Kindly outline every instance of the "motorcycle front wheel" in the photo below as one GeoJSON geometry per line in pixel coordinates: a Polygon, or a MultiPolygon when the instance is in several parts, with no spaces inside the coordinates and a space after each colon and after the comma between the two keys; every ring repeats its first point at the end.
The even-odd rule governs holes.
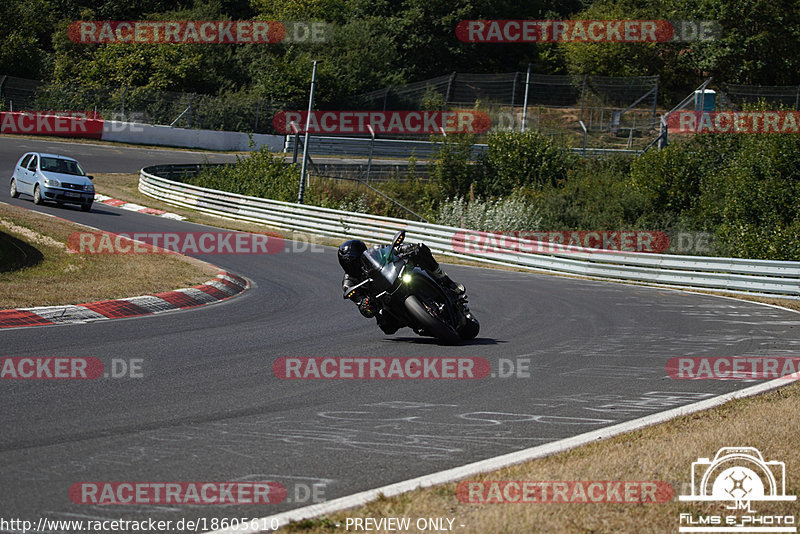
{"type": "Polygon", "coordinates": [[[436,312],[428,305],[424,303],[416,296],[410,294],[405,301],[405,306],[407,310],[421,328],[431,335],[448,344],[455,344],[461,341],[461,337],[448,325],[442,321],[436,316],[436,312]]]}

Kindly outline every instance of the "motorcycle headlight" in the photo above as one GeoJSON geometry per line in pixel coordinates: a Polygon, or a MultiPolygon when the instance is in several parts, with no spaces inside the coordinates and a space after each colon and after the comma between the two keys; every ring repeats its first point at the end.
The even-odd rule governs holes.
{"type": "Polygon", "coordinates": [[[60,187],[61,183],[57,180],[49,178],[45,178],[44,180],[44,184],[49,187],[60,187]]]}
{"type": "Polygon", "coordinates": [[[410,283],[412,279],[412,275],[408,273],[404,273],[402,276],[402,281],[405,283],[410,283]]]}

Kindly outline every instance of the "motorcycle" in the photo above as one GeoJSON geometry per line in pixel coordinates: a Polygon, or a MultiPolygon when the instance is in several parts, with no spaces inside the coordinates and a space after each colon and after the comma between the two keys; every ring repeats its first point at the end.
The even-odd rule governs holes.
{"type": "Polygon", "coordinates": [[[466,306],[466,299],[464,295],[458,295],[439,284],[436,279],[424,270],[412,264],[409,260],[398,253],[397,248],[405,239],[405,230],[401,230],[395,235],[391,244],[384,247],[375,246],[364,251],[361,259],[368,276],[364,281],[353,287],[343,298],[351,298],[359,288],[364,287],[373,299],[380,304],[383,313],[389,314],[401,324],[412,328],[418,335],[435,337],[447,344],[453,344],[476,337],[480,328],[479,324],[466,306]]]}

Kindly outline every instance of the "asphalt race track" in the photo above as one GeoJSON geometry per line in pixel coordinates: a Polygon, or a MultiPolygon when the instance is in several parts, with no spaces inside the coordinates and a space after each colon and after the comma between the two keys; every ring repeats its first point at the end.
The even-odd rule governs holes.
{"type": "MultiPolygon", "coordinates": [[[[668,358],[680,356],[797,356],[800,340],[800,315],[783,310],[735,300],[619,284],[455,266],[445,270],[467,286],[473,311],[483,324],[480,336],[473,343],[456,347],[440,346],[405,329],[386,337],[339,294],[341,274],[333,247],[314,251],[305,243],[288,243],[284,253],[269,255],[220,255],[199,257],[250,279],[254,288],[224,303],[160,316],[63,326],[1,330],[2,357],[41,356],[99,357],[108,368],[113,359],[142,359],[142,378],[49,381],[3,380],[1,384],[0,493],[4,515],[32,520],[96,518],[154,519],[260,517],[311,503],[306,489],[317,483],[319,498],[331,499],[586,432],[753,385],[751,381],[673,380],[664,372],[668,358]],[[272,361],[282,356],[473,356],[488,359],[496,375],[501,361],[530,360],[530,376],[473,380],[280,380],[272,374],[272,361]],[[288,488],[288,499],[280,504],[252,506],[98,506],[73,504],[68,494],[71,484],[89,481],[258,481],[278,481],[288,488]]],[[[30,198],[13,199],[0,192],[0,200],[115,232],[192,231],[197,226],[96,204],[89,214],[68,207],[34,206],[30,198]]],[[[71,144],[75,154],[91,172],[125,171],[156,163],[202,161],[201,154],[71,144]]],[[[0,169],[5,184],[20,153],[57,142],[1,138],[0,169]]]]}

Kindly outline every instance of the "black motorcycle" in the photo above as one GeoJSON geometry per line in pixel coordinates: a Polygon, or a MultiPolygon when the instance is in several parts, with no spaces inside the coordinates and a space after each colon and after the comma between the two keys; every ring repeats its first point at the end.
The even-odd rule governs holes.
{"type": "Polygon", "coordinates": [[[466,295],[458,295],[442,286],[429,274],[424,270],[411,264],[409,260],[398,253],[397,248],[405,240],[405,230],[397,232],[390,246],[369,248],[362,255],[362,263],[368,275],[367,279],[352,288],[343,298],[351,298],[362,286],[380,306],[384,313],[390,314],[402,325],[411,327],[418,335],[435,337],[448,344],[454,344],[464,340],[472,339],[478,334],[480,326],[466,306],[466,295]]]}

